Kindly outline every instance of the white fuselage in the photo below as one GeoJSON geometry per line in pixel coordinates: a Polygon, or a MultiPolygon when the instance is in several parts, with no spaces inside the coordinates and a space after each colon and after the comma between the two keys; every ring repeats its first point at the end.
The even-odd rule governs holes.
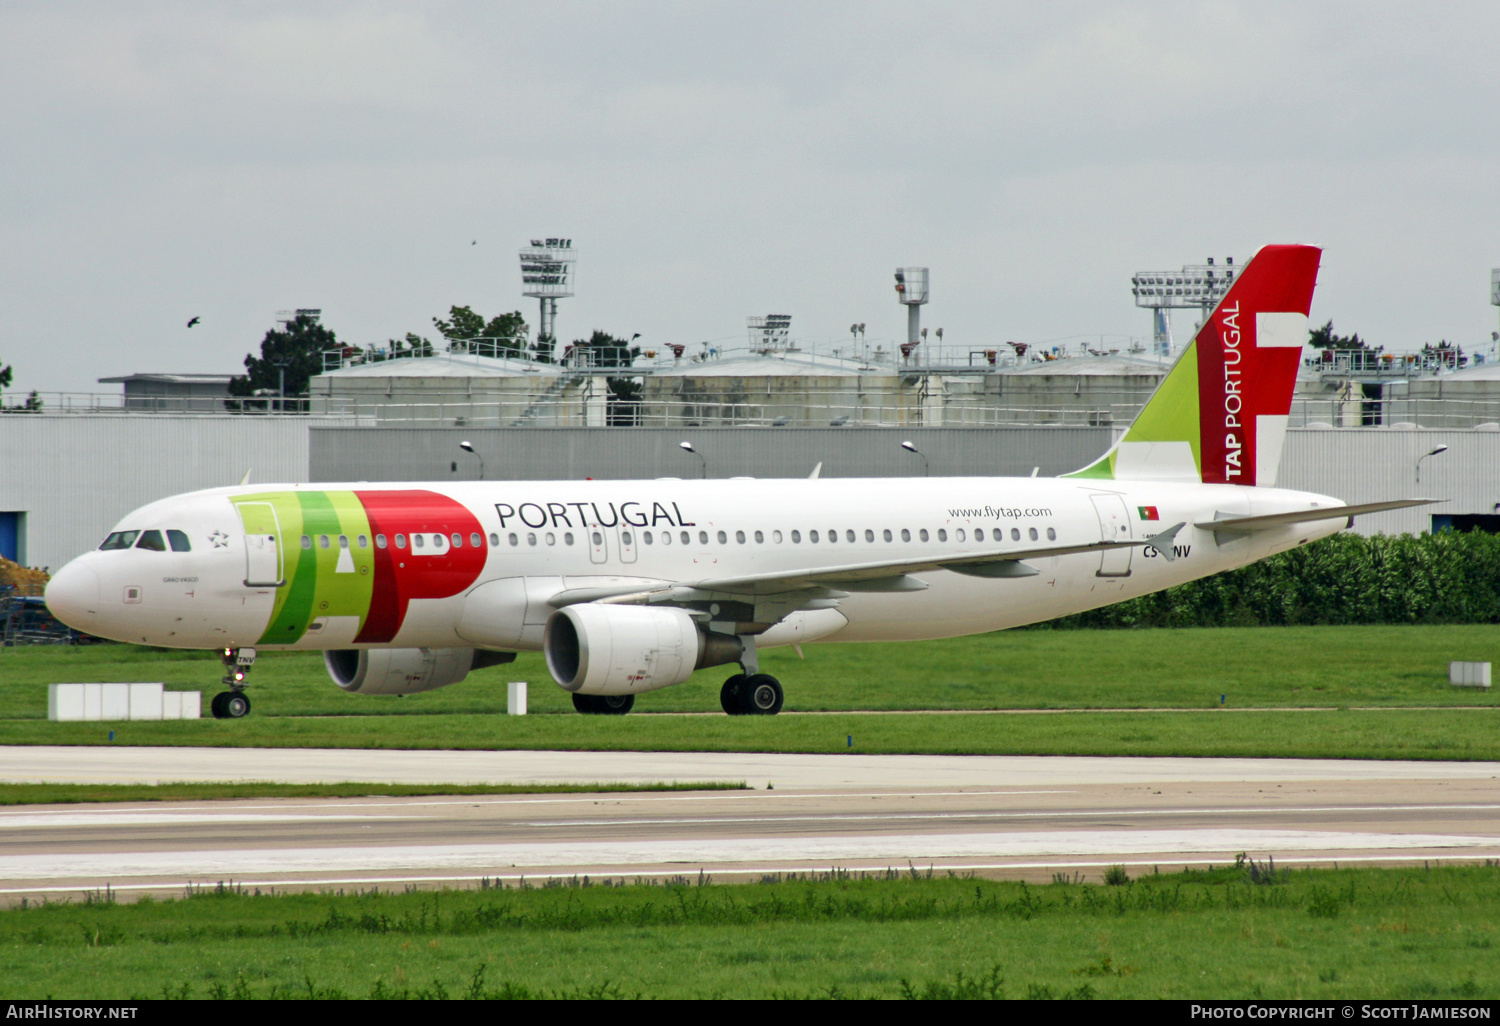
{"type": "Polygon", "coordinates": [[[116,531],[180,531],[188,540],[186,551],[121,548],[86,553],[57,573],[47,595],[54,612],[79,630],[118,640],[184,648],[540,647],[547,598],[565,589],[695,582],[903,560],[996,553],[1106,541],[1143,541],[1180,522],[1171,560],[1148,546],[1031,559],[1034,576],[996,579],[931,569],[911,574],[926,590],[850,591],[833,606],[792,613],[761,636],[763,646],[811,641],[915,640],[993,631],[1099,607],[1239,566],[1343,529],[1344,520],[1324,520],[1233,536],[1193,526],[1225,516],[1254,516],[1340,504],[1329,497],[1280,489],[1171,482],[971,477],[896,479],[509,482],[244,486],[193,493],[147,505],[121,520],[116,531]],[[316,519],[357,493],[368,507],[382,501],[401,536],[344,509],[339,521],[316,519]],[[518,604],[477,607],[469,599],[481,586],[502,580],[518,581],[518,604]],[[384,634],[372,629],[382,594],[397,585],[406,597],[384,634]],[[449,505],[402,508],[400,496],[419,492],[449,505]],[[291,523],[285,502],[296,506],[303,526],[291,523]]]}

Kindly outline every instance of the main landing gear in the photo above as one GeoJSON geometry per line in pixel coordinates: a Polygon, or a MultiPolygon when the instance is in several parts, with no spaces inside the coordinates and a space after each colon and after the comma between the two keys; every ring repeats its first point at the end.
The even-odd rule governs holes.
{"type": "Polygon", "coordinates": [[[721,706],[728,715],[774,715],[781,710],[784,700],[783,690],[778,680],[770,675],[757,673],[750,674],[740,673],[729,678],[721,689],[721,706]]]}
{"type": "Polygon", "coordinates": [[[629,712],[633,706],[634,698],[633,694],[617,695],[586,695],[574,693],[571,698],[576,711],[587,714],[623,715],[629,712]]]}
{"type": "Polygon", "coordinates": [[[215,695],[209,707],[215,719],[236,719],[246,716],[251,708],[250,700],[244,692],[246,678],[257,654],[254,648],[225,648],[218,651],[220,658],[227,671],[221,682],[231,689],[215,695]]]}

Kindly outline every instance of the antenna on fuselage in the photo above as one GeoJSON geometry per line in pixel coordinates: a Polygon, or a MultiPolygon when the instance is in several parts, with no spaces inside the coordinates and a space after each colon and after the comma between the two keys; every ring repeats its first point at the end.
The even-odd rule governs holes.
{"type": "Polygon", "coordinates": [[[240,486],[244,486],[249,484],[253,468],[253,467],[248,468],[239,483],[240,486]]]}
{"type": "Polygon", "coordinates": [[[809,475],[809,479],[819,479],[821,470],[823,464],[820,460],[815,466],[809,475]]]}

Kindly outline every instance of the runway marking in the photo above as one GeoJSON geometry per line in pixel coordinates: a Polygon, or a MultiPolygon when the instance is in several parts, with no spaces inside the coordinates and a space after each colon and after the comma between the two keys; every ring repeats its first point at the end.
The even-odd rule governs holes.
{"type": "MultiPolygon", "coordinates": [[[[441,800],[408,801],[397,796],[378,802],[351,802],[336,798],[310,800],[299,804],[281,803],[273,805],[236,806],[240,810],[254,812],[262,810],[324,809],[335,803],[339,810],[367,808],[396,809],[400,808],[539,804],[622,804],[626,802],[712,801],[730,798],[819,799],[908,798],[1066,794],[1081,793],[1076,789],[922,792],[886,792],[814,794],[766,791],[742,791],[654,797],[635,796],[621,793],[600,792],[600,796],[580,798],[522,798],[455,796],[441,800]]],[[[52,810],[44,809],[19,811],[0,810],[0,826],[8,817],[33,816],[64,816],[75,813],[72,809],[52,810]]],[[[163,809],[162,813],[191,813],[204,802],[223,803],[237,799],[204,799],[183,801],[189,808],[163,809]]],[[[99,816],[125,816],[142,811],[137,807],[116,809],[102,808],[96,810],[99,816]]]]}
{"type": "MultiPolygon", "coordinates": [[[[985,819],[995,821],[1033,819],[1349,813],[1370,812],[1421,812],[1500,811],[1500,804],[1425,804],[1417,805],[1307,806],[1281,807],[1052,810],[1030,811],[986,810],[935,812],[893,810],[861,813],[815,813],[784,815],[712,816],[688,818],[606,818],[504,821],[506,827],[555,828],[676,825],[680,826],[825,822],[862,822],[892,820],[932,821],[985,819]]],[[[335,814],[298,814],[226,813],[199,809],[157,810],[99,810],[95,812],[59,811],[0,813],[0,829],[25,829],[90,826],[320,822],[334,821],[393,822],[424,819],[420,816],[400,815],[399,810],[429,805],[524,804],[520,803],[455,801],[450,803],[366,804],[354,807],[392,809],[392,814],[345,814],[351,806],[340,804],[335,814]]],[[[313,813],[320,807],[305,806],[313,813]]]]}
{"type": "Polygon", "coordinates": [[[1050,831],[1015,834],[982,833],[815,838],[730,838],[387,846],[150,852],[56,853],[0,856],[0,880],[88,877],[103,879],[213,873],[227,877],[270,872],[342,872],[569,865],[704,864],[777,859],[831,861],[854,859],[909,861],[930,859],[1108,855],[1114,860],[1129,854],[1195,854],[1207,851],[1253,851],[1279,853],[1291,851],[1495,847],[1495,837],[1431,834],[1352,833],[1285,830],[1210,829],[1206,830],[1050,831]]]}

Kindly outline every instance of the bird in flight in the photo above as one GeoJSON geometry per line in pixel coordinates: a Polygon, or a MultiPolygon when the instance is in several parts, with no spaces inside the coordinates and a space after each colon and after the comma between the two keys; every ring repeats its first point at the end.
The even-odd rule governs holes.
{"type": "Polygon", "coordinates": [[[201,318],[195,315],[188,321],[186,326],[190,328],[198,324],[201,318]]]}

